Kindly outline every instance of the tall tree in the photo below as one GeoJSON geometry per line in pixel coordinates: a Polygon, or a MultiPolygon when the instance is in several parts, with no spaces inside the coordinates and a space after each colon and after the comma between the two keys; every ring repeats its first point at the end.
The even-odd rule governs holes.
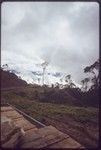
{"type": "Polygon", "coordinates": [[[68,83],[69,86],[71,82],[71,75],[70,74],[66,76],[65,77],[65,82],[68,83]]]}
{"type": "Polygon", "coordinates": [[[93,64],[84,68],[84,72],[87,73],[92,73],[93,75],[92,79],[91,77],[92,84],[93,82],[92,88],[98,88],[99,84],[99,60],[98,60],[93,64]],[[96,72],[97,70],[98,74],[97,76],[96,72]]]}
{"type": "Polygon", "coordinates": [[[46,67],[47,67],[49,63],[45,61],[45,63],[44,61],[41,65],[43,69],[43,74],[42,83],[44,86],[44,82],[45,76],[44,78],[46,67]]]}
{"type": "Polygon", "coordinates": [[[87,91],[88,85],[89,80],[90,82],[90,78],[85,78],[85,79],[81,81],[83,86],[82,87],[83,90],[86,91],[87,91]]]}
{"type": "Polygon", "coordinates": [[[84,88],[84,83],[85,83],[84,79],[81,81],[82,85],[82,91],[84,88]]]}

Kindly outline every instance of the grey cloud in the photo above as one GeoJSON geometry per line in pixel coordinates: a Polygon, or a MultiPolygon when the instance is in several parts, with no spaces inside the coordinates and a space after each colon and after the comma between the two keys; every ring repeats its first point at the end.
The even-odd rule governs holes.
{"type": "Polygon", "coordinates": [[[22,2],[18,2],[12,3],[14,2],[6,3],[2,6],[2,34],[1,44],[2,50],[7,55],[6,59],[11,58],[11,61],[13,61],[12,55],[16,53],[18,57],[16,60],[17,63],[21,57],[18,56],[22,56],[22,62],[26,63],[25,62],[25,58],[29,60],[29,64],[33,62],[34,58],[37,59],[39,56],[39,59],[49,61],[50,65],[55,67],[58,70],[69,73],[73,74],[74,78],[79,82],[84,75],[83,72],[83,67],[92,63],[98,59],[99,55],[99,33],[98,35],[99,29],[99,7],[97,3],[91,2],[62,2],[22,2]],[[13,54],[9,53],[10,50],[13,54]]]}

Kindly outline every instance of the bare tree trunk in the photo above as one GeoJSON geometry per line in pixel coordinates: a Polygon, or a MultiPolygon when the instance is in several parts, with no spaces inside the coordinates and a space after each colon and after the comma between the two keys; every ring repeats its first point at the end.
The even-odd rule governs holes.
{"type": "Polygon", "coordinates": [[[45,72],[45,68],[43,68],[43,76],[42,83],[44,86],[44,78],[45,72]]]}

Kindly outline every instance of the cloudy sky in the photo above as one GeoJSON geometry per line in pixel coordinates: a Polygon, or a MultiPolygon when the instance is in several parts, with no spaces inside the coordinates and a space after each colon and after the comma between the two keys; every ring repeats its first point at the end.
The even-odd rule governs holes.
{"type": "Polygon", "coordinates": [[[33,68],[33,64],[38,63],[36,64],[46,61],[48,61],[52,69],[56,71],[60,71],[72,75],[74,79],[79,83],[84,76],[83,69],[84,67],[91,64],[98,59],[99,55],[99,4],[95,2],[2,2],[1,13],[1,64],[8,63],[13,63],[16,67],[18,64],[22,67],[27,68],[33,68]]]}

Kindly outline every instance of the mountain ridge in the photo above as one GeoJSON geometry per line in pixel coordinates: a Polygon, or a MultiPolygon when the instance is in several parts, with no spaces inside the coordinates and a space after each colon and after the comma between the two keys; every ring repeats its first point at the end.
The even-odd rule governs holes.
{"type": "Polygon", "coordinates": [[[27,84],[27,82],[23,80],[18,78],[18,76],[13,73],[8,72],[10,71],[5,71],[1,69],[0,68],[1,78],[1,89],[6,88],[17,87],[26,86],[27,84]]]}
{"type": "MultiPolygon", "coordinates": [[[[33,70],[25,70],[22,68],[23,69],[17,68],[16,70],[16,66],[14,69],[14,66],[12,67],[7,64],[3,64],[5,65],[2,65],[2,70],[7,71],[11,72],[9,73],[14,73],[16,75],[21,79],[26,81],[29,84],[34,84],[43,85],[42,81],[43,71],[39,68],[34,68],[34,72],[33,70]]],[[[61,89],[62,88],[66,87],[67,83],[65,80],[66,76],[66,75],[60,72],[56,72],[52,71],[54,72],[50,71],[51,72],[47,71],[46,70],[44,77],[45,75],[45,84],[49,86],[53,86],[51,85],[57,86],[57,83],[61,89]]],[[[72,84],[73,82],[72,86],[79,88],[81,88],[81,85],[77,84],[72,78],[72,84]]]]}

